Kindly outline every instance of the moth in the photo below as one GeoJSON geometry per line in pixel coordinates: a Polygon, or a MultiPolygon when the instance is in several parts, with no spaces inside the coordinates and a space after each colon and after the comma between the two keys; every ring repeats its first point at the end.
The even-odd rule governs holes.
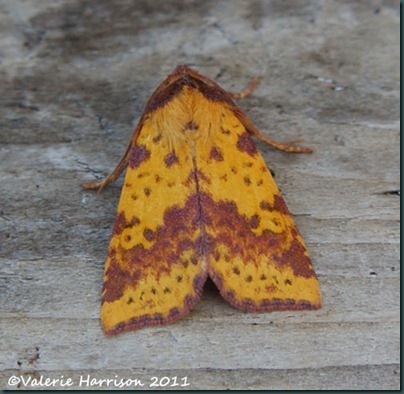
{"type": "Polygon", "coordinates": [[[244,112],[233,100],[250,93],[254,86],[239,94],[228,93],[213,81],[185,65],[180,65],[158,87],[149,99],[123,156],[113,172],[102,182],[82,185],[88,189],[101,189],[117,179],[126,168],[126,173],[106,261],[102,297],[101,318],[104,331],[110,335],[147,326],[171,323],[187,314],[201,296],[205,281],[210,277],[222,295],[231,305],[244,311],[255,312],[316,309],[321,307],[320,288],[304,242],[264,160],[251,139],[255,137],[276,148],[288,152],[311,152],[310,148],[299,147],[274,141],[259,132],[244,112]]]}

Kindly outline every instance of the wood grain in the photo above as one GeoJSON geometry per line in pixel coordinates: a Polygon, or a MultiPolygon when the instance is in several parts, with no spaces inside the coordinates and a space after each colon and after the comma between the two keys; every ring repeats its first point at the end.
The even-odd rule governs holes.
{"type": "Polygon", "coordinates": [[[100,386],[80,386],[80,379],[89,375],[95,379],[139,379],[149,388],[151,377],[188,377],[189,389],[398,389],[400,385],[400,323],[399,118],[399,5],[393,1],[320,2],[303,0],[297,8],[294,1],[155,2],[122,0],[107,2],[70,0],[23,2],[0,0],[0,83],[3,93],[0,98],[0,343],[0,387],[13,388],[8,382],[12,375],[36,378],[72,378],[72,388],[96,389],[100,386]],[[110,338],[104,337],[99,319],[103,267],[122,180],[99,194],[83,190],[80,184],[104,178],[116,164],[147,99],[156,85],[179,63],[188,63],[232,92],[243,89],[255,74],[261,78],[259,88],[240,103],[259,130],[280,141],[303,137],[305,145],[315,148],[314,154],[296,155],[279,152],[257,142],[284,196],[310,251],[322,288],[324,307],[319,311],[248,314],[234,309],[222,300],[211,281],[207,284],[202,298],[191,313],[175,324],[132,332],[110,338]]]}

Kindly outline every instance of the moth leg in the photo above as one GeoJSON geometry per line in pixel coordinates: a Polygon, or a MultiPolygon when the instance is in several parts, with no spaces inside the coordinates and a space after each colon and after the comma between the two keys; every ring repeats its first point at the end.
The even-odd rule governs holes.
{"type": "Polygon", "coordinates": [[[257,86],[259,81],[258,77],[254,77],[253,79],[246,88],[242,91],[237,93],[233,93],[229,92],[230,96],[233,98],[238,99],[243,98],[247,96],[253,92],[253,91],[257,86]]]}
{"type": "Polygon", "coordinates": [[[279,142],[272,139],[264,135],[254,128],[254,130],[250,130],[253,136],[257,137],[258,138],[264,142],[279,150],[286,151],[284,152],[299,153],[309,153],[313,152],[313,148],[291,145],[290,144],[291,142],[295,142],[296,140],[295,141],[283,142],[279,142]]]}
{"type": "Polygon", "coordinates": [[[98,189],[99,192],[108,185],[116,180],[126,168],[128,166],[131,149],[133,145],[136,141],[141,129],[143,125],[141,119],[134,130],[131,138],[125,152],[124,153],[116,167],[111,174],[106,177],[103,181],[92,183],[88,183],[82,184],[82,187],[86,189],[98,189]]]}
{"type": "Polygon", "coordinates": [[[274,140],[262,134],[253,124],[250,119],[246,116],[244,112],[240,110],[237,115],[239,119],[245,128],[248,133],[255,137],[259,138],[259,139],[275,148],[286,152],[299,153],[309,153],[313,152],[313,149],[308,147],[303,147],[291,145],[290,143],[280,142],[274,140]]]}
{"type": "Polygon", "coordinates": [[[129,162],[129,157],[132,145],[132,140],[131,140],[125,152],[121,158],[118,164],[111,174],[108,175],[103,181],[91,183],[85,183],[81,186],[86,189],[98,189],[100,191],[105,187],[116,180],[126,168],[129,162]]]}
{"type": "Polygon", "coordinates": [[[304,140],[303,138],[299,137],[295,138],[293,138],[289,140],[283,141],[282,143],[286,145],[294,144],[296,143],[303,142],[304,140]]]}
{"type": "MultiPolygon", "coordinates": [[[[286,152],[297,153],[309,153],[313,152],[313,148],[292,145],[290,144],[299,141],[299,138],[292,141],[284,142],[279,142],[272,139],[264,135],[256,128],[245,114],[240,110],[238,114],[239,119],[245,127],[248,132],[252,135],[256,137],[275,148],[286,152]]],[[[254,77],[246,89],[238,93],[228,93],[233,98],[242,98],[250,94],[257,86],[259,81],[258,77],[254,77]]]]}
{"type": "Polygon", "coordinates": [[[308,147],[294,146],[289,143],[281,142],[276,141],[264,135],[257,129],[243,112],[239,112],[239,119],[242,123],[246,129],[252,136],[256,137],[275,148],[286,152],[299,153],[309,153],[313,152],[313,149],[308,147]]]}

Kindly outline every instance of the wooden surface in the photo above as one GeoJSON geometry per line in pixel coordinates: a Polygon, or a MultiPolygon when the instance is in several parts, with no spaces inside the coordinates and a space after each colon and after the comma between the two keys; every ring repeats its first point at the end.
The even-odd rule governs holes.
{"type": "MultiPolygon", "coordinates": [[[[86,379],[137,379],[148,389],[153,377],[187,378],[188,389],[398,389],[400,376],[399,355],[399,3],[395,1],[171,1],[163,2],[120,0],[116,1],[42,0],[28,1],[0,0],[0,224],[1,388],[13,388],[8,380],[14,375],[20,378],[20,388],[33,388],[19,377],[71,379],[73,388],[100,388],[86,379]],[[164,77],[179,63],[188,63],[232,92],[243,89],[255,74],[260,77],[260,87],[239,103],[261,131],[281,141],[299,137],[316,151],[311,155],[288,155],[257,142],[307,243],[320,281],[324,306],[320,311],[247,314],[234,309],[221,299],[211,282],[194,310],[177,323],[106,338],[100,328],[99,312],[104,260],[123,179],[100,194],[83,190],[80,183],[98,180],[111,171],[119,159],[148,96],[164,77]]],[[[60,390],[60,382],[51,387],[60,390]]]]}

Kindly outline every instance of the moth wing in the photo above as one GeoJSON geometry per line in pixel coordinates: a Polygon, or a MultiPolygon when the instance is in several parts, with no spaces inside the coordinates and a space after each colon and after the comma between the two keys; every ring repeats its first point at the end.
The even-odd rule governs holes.
{"type": "Polygon", "coordinates": [[[179,149],[174,154],[167,139],[163,138],[151,116],[150,121],[146,119],[135,144],[131,149],[130,158],[118,207],[117,215],[109,247],[105,268],[102,298],[101,317],[104,330],[107,334],[115,334],[123,331],[140,328],[144,326],[166,324],[184,316],[200,296],[207,275],[202,266],[202,261],[197,252],[197,245],[200,235],[198,220],[199,209],[195,194],[195,183],[188,179],[193,170],[193,163],[188,151],[179,149]]]}
{"type": "Polygon", "coordinates": [[[319,285],[304,242],[278,189],[264,161],[243,125],[230,107],[222,111],[221,121],[214,132],[213,145],[200,140],[198,147],[199,157],[196,165],[209,182],[201,182],[199,188],[205,197],[203,201],[203,209],[209,219],[206,229],[208,236],[213,240],[208,261],[208,272],[223,296],[230,304],[241,309],[251,311],[270,311],[290,309],[318,309],[321,304],[319,285]]]}

